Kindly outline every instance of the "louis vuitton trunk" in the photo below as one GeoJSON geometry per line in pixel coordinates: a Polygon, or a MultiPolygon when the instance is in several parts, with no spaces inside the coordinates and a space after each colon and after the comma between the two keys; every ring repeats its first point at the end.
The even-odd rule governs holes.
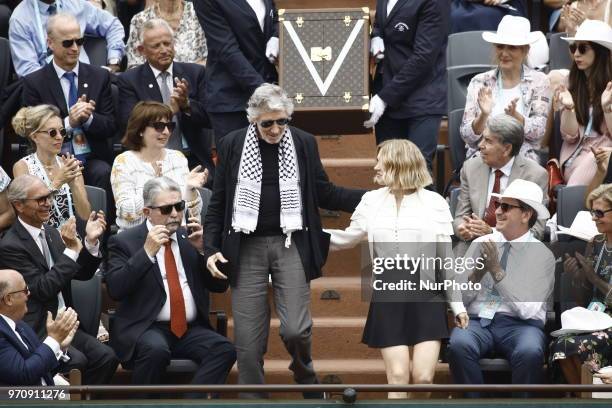
{"type": "Polygon", "coordinates": [[[295,107],[293,118],[294,125],[314,134],[343,134],[366,133],[363,122],[368,117],[369,97],[369,8],[365,8],[293,10],[279,9],[280,56],[279,61],[279,82],[293,100],[295,107]]]}

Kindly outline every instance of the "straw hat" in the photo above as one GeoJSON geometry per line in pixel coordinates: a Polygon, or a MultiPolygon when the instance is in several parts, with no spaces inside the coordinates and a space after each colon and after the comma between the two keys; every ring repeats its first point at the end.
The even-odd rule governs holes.
{"type": "Polygon", "coordinates": [[[586,19],[578,28],[575,37],[562,37],[562,39],[569,42],[582,41],[594,42],[603,46],[612,51],[612,28],[605,22],[597,20],[592,20],[586,19]]]}
{"type": "Polygon", "coordinates": [[[497,28],[497,32],[486,32],[482,33],[482,38],[487,42],[495,44],[503,44],[517,46],[527,45],[537,42],[539,37],[537,32],[531,32],[529,19],[522,17],[507,15],[502,18],[502,19],[497,28]]]}
{"type": "Polygon", "coordinates": [[[542,204],[543,198],[543,193],[541,188],[536,183],[521,179],[516,179],[507,186],[503,194],[492,193],[491,196],[499,198],[512,198],[522,202],[528,205],[536,211],[539,219],[546,219],[550,217],[550,214],[547,208],[542,204]]]}

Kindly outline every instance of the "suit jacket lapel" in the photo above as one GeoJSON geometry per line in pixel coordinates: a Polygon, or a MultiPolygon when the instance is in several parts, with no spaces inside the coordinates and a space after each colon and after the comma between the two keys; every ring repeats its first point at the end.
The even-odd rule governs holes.
{"type": "Polygon", "coordinates": [[[479,217],[483,217],[486,208],[488,203],[487,199],[488,193],[488,188],[490,169],[480,158],[481,162],[478,168],[478,174],[475,175],[475,179],[477,182],[476,191],[483,192],[480,196],[476,213],[479,217]]]}
{"type": "MultiPolygon", "coordinates": [[[[247,1],[248,0],[234,0],[241,4],[242,2],[242,7],[251,18],[254,19],[257,25],[261,29],[257,30],[257,34],[260,38],[260,40],[264,40],[264,34],[259,24],[259,20],[256,13],[247,1]]],[[[270,6],[269,2],[264,0],[266,12],[264,19],[264,29],[265,31],[267,17],[270,11],[270,6]]]]}
{"type": "MultiPolygon", "coordinates": [[[[143,246],[147,238],[148,233],[148,229],[145,221],[139,226],[133,228],[139,228],[139,234],[137,242],[141,242],[143,246]]],[[[161,274],[161,271],[157,262],[156,261],[153,265],[157,273],[153,273],[156,280],[159,284],[161,288],[162,292],[166,293],[165,292],[163,281],[161,274]]]]}
{"type": "Polygon", "coordinates": [[[508,185],[513,181],[518,178],[522,177],[523,173],[523,168],[525,164],[525,163],[519,156],[515,156],[515,158],[508,181],[508,185]]]}
{"type": "Polygon", "coordinates": [[[142,67],[141,77],[142,83],[142,88],[146,91],[144,92],[148,95],[148,99],[157,101],[161,103],[163,100],[160,89],[152,69],[148,63],[144,63],[142,67]]]}
{"type": "Polygon", "coordinates": [[[304,201],[304,197],[306,186],[306,166],[309,159],[305,156],[304,146],[300,138],[295,136],[295,132],[292,132],[293,140],[297,158],[297,164],[299,169],[300,175],[300,183],[302,194],[302,201],[304,201]]]}
{"type": "Polygon", "coordinates": [[[62,116],[68,115],[68,108],[66,103],[66,99],[63,92],[60,81],[54,68],[53,63],[49,63],[44,69],[46,69],[46,74],[51,92],[56,102],[56,106],[61,110],[62,116]]]}
{"type": "Polygon", "coordinates": [[[84,63],[79,63],[78,82],[78,89],[77,98],[85,94],[89,101],[88,93],[90,84],[89,85],[90,80],[89,71],[84,63]]]}
{"type": "Polygon", "coordinates": [[[189,262],[189,249],[187,245],[192,246],[186,238],[186,230],[182,227],[176,231],[177,241],[182,262],[185,272],[190,288],[195,288],[195,283],[193,279],[193,272],[191,268],[191,262],[189,262]]]}
{"type": "Polygon", "coordinates": [[[386,15],[387,11],[386,2],[382,2],[383,4],[383,12],[386,17],[385,20],[385,25],[392,21],[395,15],[398,11],[398,10],[402,8],[404,4],[407,0],[398,0],[391,11],[387,17],[386,15]]]}
{"type": "Polygon", "coordinates": [[[17,221],[14,227],[16,235],[18,235],[22,242],[25,248],[28,253],[32,254],[33,258],[39,265],[42,269],[47,270],[47,263],[40,249],[37,244],[27,230],[23,227],[19,221],[17,221]]]}
{"type": "Polygon", "coordinates": [[[53,227],[47,226],[49,225],[44,225],[45,233],[46,240],[49,247],[50,253],[55,264],[59,258],[62,254],[65,248],[63,241],[57,241],[51,231],[53,227]]]}
{"type": "MultiPolygon", "coordinates": [[[[3,333],[7,336],[7,340],[15,346],[21,354],[25,357],[29,356],[31,354],[31,350],[28,350],[15,334],[8,324],[4,319],[5,318],[0,317],[0,332],[5,332],[3,333]]],[[[26,339],[22,339],[28,344],[28,347],[32,347],[26,339]]],[[[19,325],[19,322],[15,323],[19,325]]]]}

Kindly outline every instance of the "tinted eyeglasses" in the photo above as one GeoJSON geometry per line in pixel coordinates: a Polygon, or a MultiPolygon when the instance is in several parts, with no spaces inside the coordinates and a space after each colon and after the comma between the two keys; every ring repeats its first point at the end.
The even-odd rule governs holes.
{"type": "Polygon", "coordinates": [[[590,45],[582,43],[580,44],[573,43],[569,45],[570,52],[573,54],[578,50],[579,54],[583,55],[587,53],[590,49],[592,49],[590,45]]]}
{"type": "Polygon", "coordinates": [[[149,126],[153,128],[158,132],[163,132],[166,127],[167,127],[170,133],[172,133],[176,127],[176,123],[171,121],[172,122],[163,122],[159,121],[161,122],[154,122],[149,125],[149,126]]]}
{"type": "Polygon", "coordinates": [[[61,128],[57,129],[53,128],[54,129],[42,130],[37,131],[37,133],[45,133],[51,137],[51,138],[55,138],[58,134],[62,136],[62,137],[66,137],[67,133],[66,129],[65,128],[61,128]]]}
{"type": "Polygon", "coordinates": [[[591,211],[590,209],[590,214],[595,218],[600,219],[604,217],[606,213],[612,211],[612,209],[604,210],[592,209],[591,211]]]}
{"type": "Polygon", "coordinates": [[[23,200],[31,200],[36,201],[38,205],[43,205],[47,203],[49,201],[53,201],[58,192],[58,190],[51,190],[50,193],[44,196],[32,198],[27,198],[23,200]]]}
{"type": "Polygon", "coordinates": [[[275,122],[278,126],[284,126],[288,124],[291,120],[291,118],[280,118],[282,119],[272,120],[260,121],[259,124],[262,128],[268,128],[272,127],[275,122]]]}
{"type": "Polygon", "coordinates": [[[514,205],[506,203],[501,202],[497,200],[494,202],[494,206],[496,210],[501,207],[501,211],[504,213],[508,212],[509,210],[513,208],[517,208],[521,209],[523,208],[519,205],[514,205]]]}
{"type": "Polygon", "coordinates": [[[172,211],[173,207],[177,212],[182,212],[185,208],[185,201],[181,201],[176,203],[167,205],[154,207],[149,207],[152,209],[159,209],[160,213],[163,215],[169,215],[172,211]]]}
{"type": "Polygon", "coordinates": [[[24,289],[7,293],[4,296],[18,293],[22,293],[29,297],[30,293],[29,288],[27,285],[24,289]]]}
{"type": "Polygon", "coordinates": [[[72,47],[72,46],[75,42],[77,46],[82,46],[84,42],[84,37],[80,37],[82,38],[71,39],[63,40],[61,43],[64,48],[68,48],[72,47]]]}

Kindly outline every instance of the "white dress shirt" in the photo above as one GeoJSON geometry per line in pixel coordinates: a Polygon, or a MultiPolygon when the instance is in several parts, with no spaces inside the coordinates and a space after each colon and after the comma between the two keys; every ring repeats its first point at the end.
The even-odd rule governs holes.
{"type": "MultiPolygon", "coordinates": [[[[70,81],[63,76],[67,71],[57,65],[53,59],[52,64],[58,76],[63,93],[67,109],[70,111],[69,99],[70,81]]],[[[78,93],[79,77],[78,73],[79,71],[79,64],[78,61],[76,65],[71,72],[75,72],[75,85],[78,93]]],[[[83,129],[87,130],[93,120],[93,113],[82,125],[83,129]]],[[[71,131],[72,129],[69,122],[69,115],[64,118],[64,126],[67,131],[71,131]]],[[[77,98],[80,98],[82,96],[77,94],[77,98]]]]}
{"type": "Polygon", "coordinates": [[[393,8],[396,4],[398,0],[388,0],[387,7],[387,17],[390,14],[393,8]]]}
{"type": "Polygon", "coordinates": [[[265,5],[264,0],[247,0],[247,2],[251,8],[252,8],[256,15],[260,26],[262,31],[264,30],[265,19],[266,9],[265,5]]]}
{"type": "MultiPolygon", "coordinates": [[[[172,62],[168,68],[167,68],[165,72],[169,74],[166,78],[166,84],[171,94],[174,88],[173,71],[173,64],[172,62]]],[[[154,76],[156,79],[157,83],[161,90],[162,82],[162,78],[160,75],[162,71],[161,71],[157,69],[151,65],[149,65],[153,72],[154,76]]]]}
{"type": "MultiPolygon", "coordinates": [[[[503,174],[500,179],[500,193],[503,193],[506,189],[511,172],[514,161],[514,157],[512,157],[506,164],[499,169],[503,174]]],[[[496,168],[491,168],[490,170],[488,186],[487,195],[487,206],[490,201],[491,195],[493,189],[495,178],[495,174],[496,168]]]]}
{"type": "MultiPolygon", "coordinates": [[[[171,247],[176,263],[180,283],[185,303],[185,307],[187,322],[193,322],[197,315],[197,310],[194,298],[188,283],[177,240],[176,232],[170,236],[171,242],[171,247]]],[[[158,265],[166,294],[166,300],[160,312],[157,317],[157,321],[169,322],[171,314],[169,289],[165,266],[165,246],[162,246],[154,257],[149,257],[150,261],[158,265]]],[[[148,219],[146,224],[149,231],[153,226],[148,219]]]]}

